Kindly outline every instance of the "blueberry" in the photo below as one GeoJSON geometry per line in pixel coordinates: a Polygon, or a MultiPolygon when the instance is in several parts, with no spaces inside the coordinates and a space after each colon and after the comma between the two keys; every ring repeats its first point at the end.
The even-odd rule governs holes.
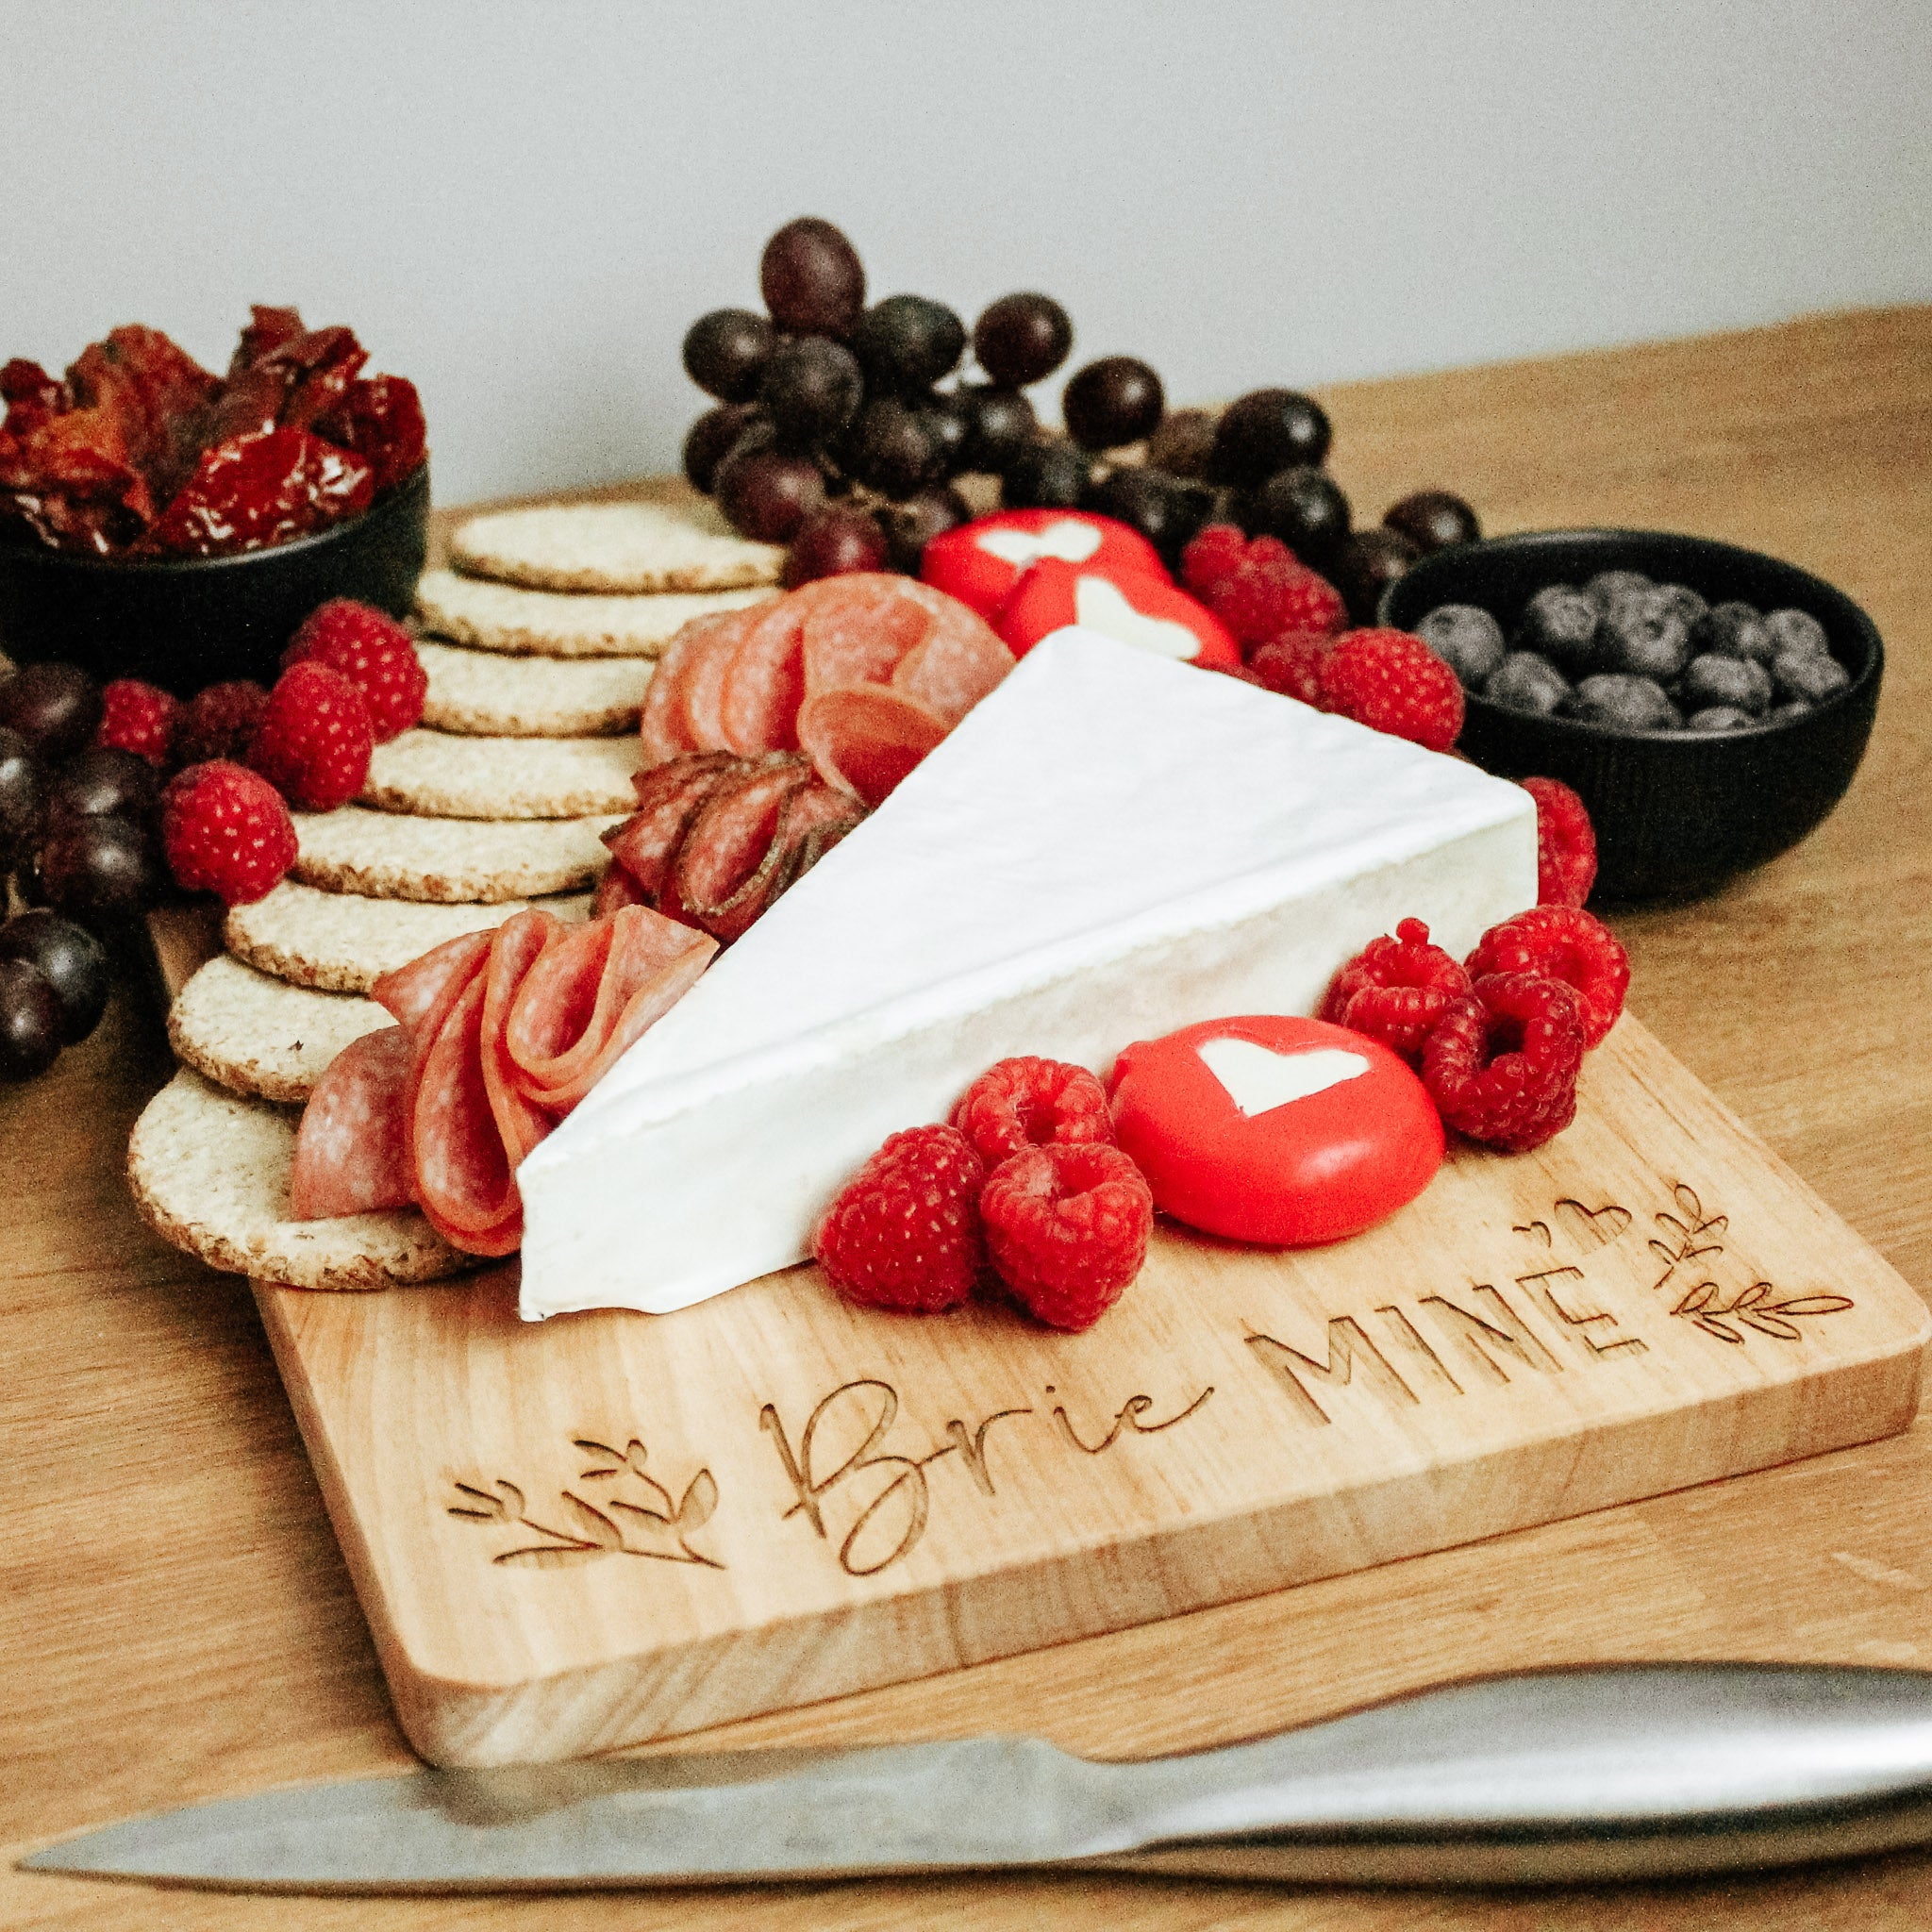
{"type": "Polygon", "coordinates": [[[1535,652],[1521,650],[1507,655],[1485,683],[1482,693],[1486,699],[1508,708],[1538,715],[1553,715],[1574,696],[1570,683],[1548,658],[1535,652]]]}
{"type": "Polygon", "coordinates": [[[1679,728],[1683,719],[1659,684],[1650,677],[1625,673],[1606,673],[1583,678],[1566,710],[1566,715],[1622,730],[1666,730],[1679,728]]]}
{"type": "Polygon", "coordinates": [[[1750,714],[1733,706],[1714,705],[1693,712],[1685,721],[1685,729],[1691,732],[1707,733],[1723,733],[1746,727],[1757,722],[1750,714]]]}
{"type": "Polygon", "coordinates": [[[1777,649],[1759,610],[1745,602],[1729,601],[1711,607],[1692,627],[1692,644],[1698,652],[1714,652],[1768,663],[1777,649]]]}
{"type": "Polygon", "coordinates": [[[1810,714],[1816,708],[1808,701],[1803,698],[1790,698],[1774,705],[1766,715],[1768,722],[1780,723],[1787,722],[1810,714]]]}
{"type": "Polygon", "coordinates": [[[1417,632],[1437,655],[1450,665],[1465,688],[1479,689],[1502,662],[1507,647],[1500,625],[1490,612],[1470,605],[1449,604],[1431,610],[1417,625],[1417,632]]]}
{"type": "Polygon", "coordinates": [[[1772,662],[1771,675],[1780,695],[1804,699],[1813,704],[1823,703],[1847,688],[1851,681],[1849,674],[1835,658],[1804,648],[1783,650],[1772,662]]]}
{"type": "Polygon", "coordinates": [[[1593,575],[1583,587],[1584,592],[1600,611],[1607,610],[1621,598],[1633,592],[1651,591],[1654,587],[1653,580],[1641,572],[1625,570],[1607,570],[1593,575]]]}
{"type": "Polygon", "coordinates": [[[1780,657],[1795,651],[1817,656],[1829,656],[1829,646],[1825,631],[1822,624],[1809,614],[1796,608],[1785,608],[1771,611],[1763,621],[1773,640],[1772,657],[1780,657]]]}
{"type": "Polygon", "coordinates": [[[1637,674],[1664,683],[1682,672],[1690,656],[1690,625],[1672,604],[1666,590],[1653,589],[1629,591],[1615,599],[1598,621],[1596,658],[1607,669],[1637,674]]]}
{"type": "Polygon", "coordinates": [[[1573,586],[1557,584],[1537,591],[1525,605],[1511,643],[1514,650],[1536,652],[1572,673],[1589,670],[1595,661],[1595,643],[1599,611],[1593,600],[1573,586]]]}
{"type": "Polygon", "coordinates": [[[1756,716],[1762,715],[1770,705],[1773,693],[1772,678],[1765,667],[1757,661],[1710,652],[1690,658],[1682,677],[1682,701],[1695,710],[1713,706],[1736,708],[1756,716]]]}
{"type": "Polygon", "coordinates": [[[1700,594],[1687,586],[1675,583],[1668,583],[1660,586],[1660,595],[1666,600],[1670,607],[1680,614],[1688,626],[1694,626],[1705,615],[1709,608],[1707,600],[1700,594]]]}

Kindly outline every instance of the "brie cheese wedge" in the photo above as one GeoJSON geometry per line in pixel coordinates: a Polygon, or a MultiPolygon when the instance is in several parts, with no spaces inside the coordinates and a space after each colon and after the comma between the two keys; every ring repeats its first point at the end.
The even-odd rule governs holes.
{"type": "Polygon", "coordinates": [[[1537,819],[1529,794],[1468,765],[1249,686],[1069,627],[1038,644],[872,815],[780,899],[627,1054],[518,1171],[526,1216],[520,1307],[526,1319],[602,1306],[670,1312],[804,1258],[815,1221],[853,1172],[895,1130],[944,1118],[970,1081],[1000,1058],[1027,1053],[1081,1063],[1105,1076],[1125,1044],[1223,1014],[1315,1012],[1337,968],[1370,940],[1413,915],[1454,955],[1537,898],[1537,819]]]}

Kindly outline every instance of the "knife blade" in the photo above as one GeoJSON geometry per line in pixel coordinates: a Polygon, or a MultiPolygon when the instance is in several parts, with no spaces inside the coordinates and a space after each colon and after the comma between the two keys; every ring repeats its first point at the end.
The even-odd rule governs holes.
{"type": "Polygon", "coordinates": [[[352,1892],[599,1889],[1060,1868],[1330,1884],[1541,1884],[1691,1874],[1839,1857],[1932,1840],[1932,1674],[1864,1667],[1690,1664],[1588,1667],[1474,1679],[1237,1745],[1136,1762],[1083,1760],[1039,1740],[993,1737],[900,1746],[656,1757],[362,1779],[207,1803],[106,1827],[29,1855],[25,1869],[229,1889],[352,1892]]]}

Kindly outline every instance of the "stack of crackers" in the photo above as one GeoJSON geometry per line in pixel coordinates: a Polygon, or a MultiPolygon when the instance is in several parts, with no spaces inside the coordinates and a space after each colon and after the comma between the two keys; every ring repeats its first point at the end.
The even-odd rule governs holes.
{"type": "Polygon", "coordinates": [[[289,876],[261,901],[231,909],[222,929],[225,953],[203,965],[173,1001],[168,1031],[183,1068],[143,1113],[129,1147],[130,1185],[151,1224],[212,1266],[296,1287],[361,1289],[438,1279],[472,1264],[412,1209],[302,1223],[287,1219],[288,1174],[300,1107],[332,1058],[359,1036],[394,1023],[366,993],[376,979],[446,940],[496,925],[532,903],[568,919],[585,917],[608,855],[599,835],[631,810],[640,708],[656,657],[689,620],[772,595],[784,552],[738,538],[701,498],[544,507],[476,515],[454,532],[450,567],[427,571],[418,589],[419,650],[429,678],[423,724],[376,748],[361,798],[336,812],[295,816],[299,852],[289,876]]]}

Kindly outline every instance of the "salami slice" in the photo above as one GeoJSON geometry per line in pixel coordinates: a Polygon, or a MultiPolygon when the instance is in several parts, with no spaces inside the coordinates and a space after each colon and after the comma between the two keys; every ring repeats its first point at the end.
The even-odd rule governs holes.
{"type": "Polygon", "coordinates": [[[483,1079],[508,1165],[512,1173],[556,1124],[557,1116],[527,1097],[506,1040],[508,1018],[523,984],[567,929],[550,914],[534,909],[518,915],[497,930],[491,946],[478,1041],[483,1079]]]}
{"type": "Polygon", "coordinates": [[[676,633],[659,658],[643,697],[640,731],[643,758],[647,765],[668,759],[692,748],[683,740],[678,695],[679,678],[698,641],[719,619],[714,615],[691,620],[676,633]]]}
{"type": "Polygon", "coordinates": [[[404,1130],[411,1052],[406,1029],[394,1026],[362,1036],[335,1057],[311,1091],[297,1131],[290,1176],[290,1219],[305,1221],[407,1207],[413,1201],[410,1166],[404,1130]]]}
{"type": "Polygon", "coordinates": [[[485,1082],[480,1041],[487,976],[479,974],[462,991],[417,1061],[408,1125],[416,1200],[434,1228],[454,1245],[471,1254],[498,1255],[513,1251],[521,1240],[522,1207],[485,1082]]]}
{"type": "Polygon", "coordinates": [[[663,888],[674,858],[691,823],[713,789],[739,769],[737,761],[724,753],[686,755],[639,775],[640,808],[633,816],[603,835],[605,843],[641,891],[646,904],[655,900],[663,888]]]}
{"type": "Polygon", "coordinates": [[[1012,652],[985,621],[958,601],[925,586],[914,586],[929,599],[934,620],[924,639],[901,659],[891,677],[891,685],[924,703],[951,727],[1003,680],[1015,662],[1012,652]]]}
{"type": "Polygon", "coordinates": [[[560,1117],[574,1108],[631,1043],[694,983],[718,949],[714,940],[647,908],[624,909],[609,921],[568,929],[541,954],[520,985],[505,1029],[505,1044],[525,1098],[560,1117]]]}
{"type": "Polygon", "coordinates": [[[749,625],[725,672],[722,702],[723,732],[731,749],[744,757],[796,749],[796,714],[804,696],[803,626],[812,587],[808,586],[759,608],[757,622],[749,625]]]}
{"type": "Polygon", "coordinates": [[[808,699],[799,715],[800,744],[826,783],[841,789],[869,807],[876,807],[947,733],[947,722],[915,697],[884,685],[868,683],[824,691],[808,699]]]}
{"type": "Polygon", "coordinates": [[[786,799],[774,844],[796,853],[795,880],[869,815],[866,808],[844,792],[817,780],[786,799]]]}
{"type": "Polygon", "coordinates": [[[724,613],[708,621],[706,634],[697,641],[679,676],[675,699],[679,727],[688,749],[702,751],[729,751],[723,718],[724,679],[738,648],[761,613],[755,608],[724,613]]]}
{"type": "Polygon", "coordinates": [[[942,596],[907,577],[880,573],[854,573],[819,580],[791,593],[804,603],[803,641],[804,690],[807,701],[823,692],[864,682],[888,683],[901,660],[924,640],[932,626],[933,613],[926,600],[942,596]]]}
{"type": "Polygon", "coordinates": [[[591,916],[593,920],[605,918],[626,906],[648,906],[651,901],[625,866],[613,860],[600,881],[592,900],[591,916]]]}
{"type": "Polygon", "coordinates": [[[811,782],[811,767],[799,756],[776,755],[766,760],[746,764],[709,794],[688,829],[658,903],[667,913],[703,926],[720,939],[731,937],[712,924],[712,918],[759,866],[774,840],[782,806],[789,794],[811,782]]]}
{"type": "Polygon", "coordinates": [[[486,930],[444,941],[408,964],[378,977],[370,988],[371,997],[389,1010],[413,1041],[425,1021],[447,1006],[482,966],[490,949],[492,932],[486,930]]]}

